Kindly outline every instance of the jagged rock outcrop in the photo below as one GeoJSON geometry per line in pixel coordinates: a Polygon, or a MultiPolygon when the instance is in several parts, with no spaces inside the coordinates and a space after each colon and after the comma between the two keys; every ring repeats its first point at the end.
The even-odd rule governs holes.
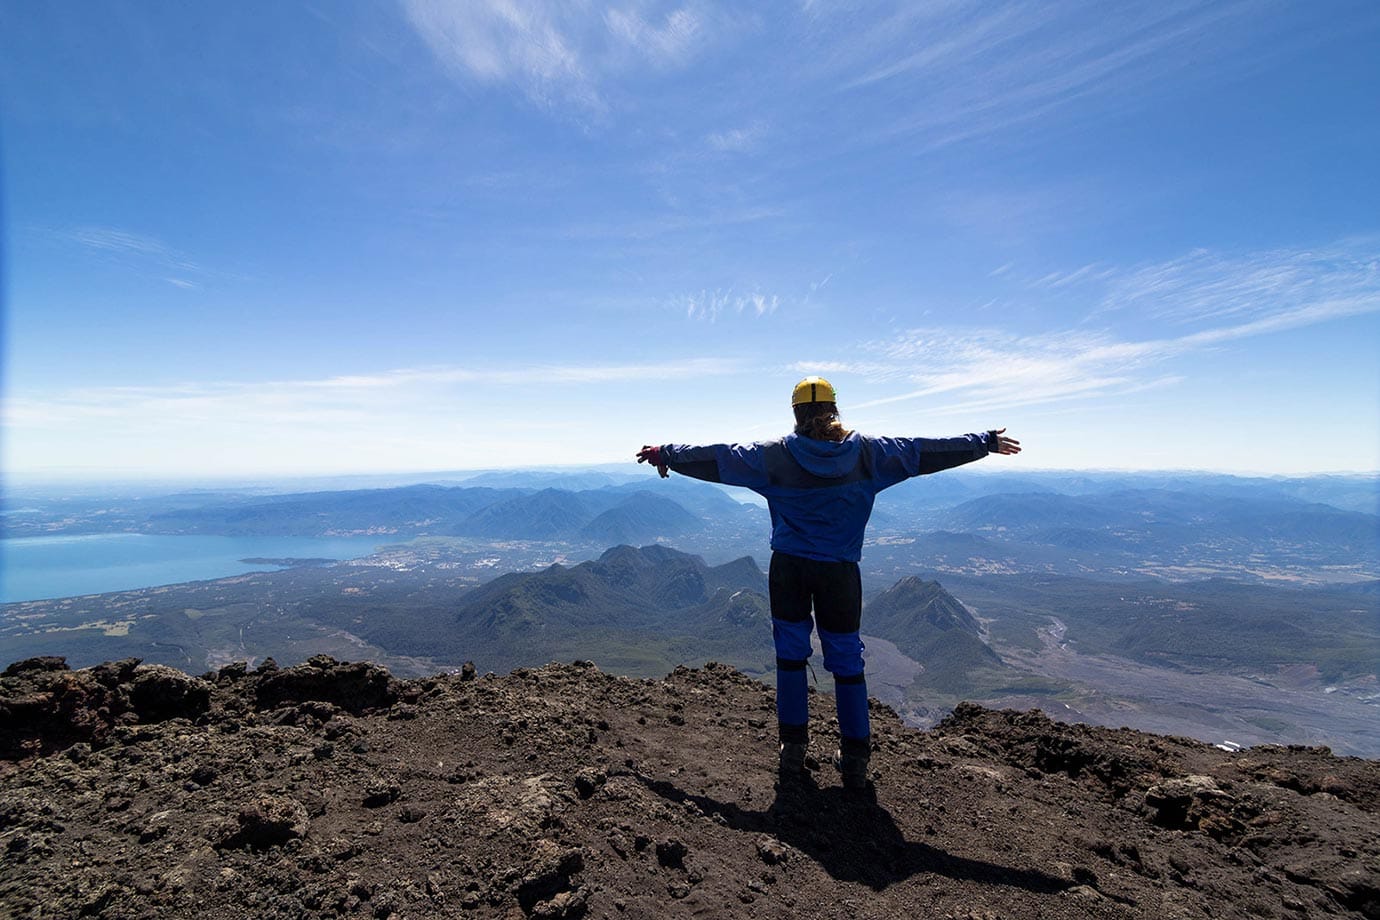
{"type": "Polygon", "coordinates": [[[777,783],[773,691],[722,665],[677,670],[661,681],[615,677],[586,662],[478,676],[476,670],[404,682],[371,665],[318,658],[295,668],[231,666],[200,679],[124,661],[78,672],[51,658],[18,663],[0,675],[4,753],[0,760],[0,909],[4,916],[308,918],[799,916],[1133,918],[1380,916],[1380,764],[1310,748],[1257,748],[1231,753],[1183,739],[1057,723],[1036,712],[996,712],[965,704],[929,733],[906,728],[889,709],[874,705],[873,797],[845,792],[829,768],[831,700],[813,699],[815,754],[803,780],[777,783]]]}
{"type": "Polygon", "coordinates": [[[176,717],[193,718],[205,713],[210,705],[211,684],[162,665],[145,665],[132,658],[77,671],[70,670],[62,657],[41,657],[11,664],[0,677],[0,757],[10,758],[40,752],[76,742],[103,742],[117,724],[153,723],[176,717]]]}
{"type": "Polygon", "coordinates": [[[393,705],[399,697],[399,686],[386,669],[366,662],[340,663],[328,656],[318,655],[295,667],[284,669],[259,670],[260,678],[255,687],[256,705],[260,708],[272,708],[290,703],[313,701],[330,703],[352,713],[393,705]]]}

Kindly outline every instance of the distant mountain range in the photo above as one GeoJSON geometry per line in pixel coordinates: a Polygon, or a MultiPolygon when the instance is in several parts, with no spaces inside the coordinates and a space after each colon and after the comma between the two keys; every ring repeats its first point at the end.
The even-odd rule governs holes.
{"type": "Polygon", "coordinates": [[[705,522],[689,512],[676,502],[647,491],[641,491],[633,494],[615,506],[601,513],[580,528],[578,534],[580,539],[604,545],[634,544],[646,542],[656,536],[678,537],[704,530],[705,522]]]}
{"type": "Polygon", "coordinates": [[[452,534],[510,540],[518,539],[549,540],[568,539],[595,516],[590,504],[576,493],[562,490],[548,489],[536,493],[516,496],[482,508],[453,527],[443,528],[452,534]]]}
{"type": "Polygon", "coordinates": [[[1361,474],[1318,475],[1295,477],[1251,477],[1199,472],[1141,472],[1057,471],[1022,473],[1016,468],[993,472],[977,466],[942,474],[911,479],[883,493],[882,502],[889,513],[908,515],[929,510],[951,508],[968,501],[993,495],[1048,493],[1073,497],[1094,498],[1127,491],[1156,491],[1244,501],[1276,501],[1326,504],[1339,509],[1374,515],[1380,512],[1380,476],[1361,474]]]}
{"type": "Polygon", "coordinates": [[[629,494],[620,489],[578,493],[554,489],[546,489],[536,493],[520,495],[483,507],[449,531],[455,535],[505,540],[583,541],[605,546],[623,543],[646,543],[661,537],[677,537],[703,530],[706,523],[675,501],[644,490],[629,494]]]}
{"type": "Polygon", "coordinates": [[[369,531],[410,535],[435,532],[446,526],[452,527],[486,508],[530,493],[526,490],[452,487],[425,484],[395,488],[295,494],[267,497],[259,496],[228,502],[215,502],[201,506],[152,511],[136,529],[148,533],[189,533],[240,536],[316,536],[369,531]]]}
{"type": "MultiPolygon", "coordinates": [[[[1380,485],[1374,477],[1348,476],[1280,480],[1193,474],[971,474],[964,469],[910,480],[880,494],[864,552],[864,576],[875,586],[920,569],[968,574],[1027,572],[1115,578],[1152,576],[1177,581],[1217,576],[1249,581],[1347,582],[1380,577],[1380,516],[1374,513],[1380,485]]],[[[766,511],[752,494],[679,477],[626,479],[602,472],[551,474],[516,472],[486,474],[458,485],[424,484],[393,488],[283,494],[204,492],[120,499],[25,497],[25,505],[7,505],[2,521],[7,537],[115,532],[244,536],[379,536],[402,543],[420,536],[486,542],[554,542],[576,547],[569,555],[589,558],[609,545],[663,543],[720,561],[751,552],[765,562],[769,526],[766,511]]]]}
{"type": "Polygon", "coordinates": [[[311,493],[158,511],[149,515],[138,529],[149,533],[188,533],[233,535],[314,536],[361,533],[387,533],[401,538],[424,535],[462,536],[491,540],[576,541],[606,546],[619,543],[648,543],[660,538],[679,537],[705,529],[705,522],[686,505],[714,515],[740,515],[744,508],[713,486],[674,490],[681,500],[626,485],[583,490],[502,488],[420,485],[393,489],[311,493]]]}
{"type": "Polygon", "coordinates": [[[1157,530],[1163,534],[1173,531],[1190,540],[1226,539],[1243,540],[1275,538],[1325,542],[1343,548],[1375,547],[1380,539],[1380,517],[1296,499],[1222,497],[1196,492],[1139,489],[1073,497],[1054,493],[1002,493],[962,503],[937,516],[936,523],[947,529],[984,533],[1001,531],[1027,538],[1072,529],[1126,534],[1157,530]]]}

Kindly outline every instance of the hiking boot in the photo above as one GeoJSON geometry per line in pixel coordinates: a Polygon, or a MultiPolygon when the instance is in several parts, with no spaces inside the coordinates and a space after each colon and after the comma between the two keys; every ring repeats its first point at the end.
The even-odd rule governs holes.
{"type": "Polygon", "coordinates": [[[845,788],[853,790],[865,790],[869,787],[868,770],[870,755],[870,739],[862,739],[842,738],[840,748],[834,755],[834,765],[839,771],[845,788]]]}
{"type": "Polygon", "coordinates": [[[779,764],[779,771],[781,775],[799,775],[804,773],[807,750],[807,744],[798,742],[785,742],[780,745],[779,764]]]}

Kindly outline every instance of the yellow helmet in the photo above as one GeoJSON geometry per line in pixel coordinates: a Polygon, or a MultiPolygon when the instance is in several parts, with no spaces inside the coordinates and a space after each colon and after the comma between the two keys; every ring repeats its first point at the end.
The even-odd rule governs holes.
{"type": "Polygon", "coordinates": [[[792,406],[813,403],[824,402],[837,403],[835,388],[823,377],[811,376],[805,378],[796,385],[792,394],[792,406]]]}

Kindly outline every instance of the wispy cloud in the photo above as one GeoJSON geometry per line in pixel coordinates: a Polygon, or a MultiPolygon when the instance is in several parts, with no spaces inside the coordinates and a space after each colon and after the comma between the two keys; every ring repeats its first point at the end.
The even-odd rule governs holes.
{"type": "Polygon", "coordinates": [[[126,253],[133,253],[167,259],[173,257],[169,247],[155,239],[115,228],[103,227],[81,227],[68,231],[70,238],[93,249],[111,252],[126,253]]]}
{"type": "Polygon", "coordinates": [[[1114,277],[1115,269],[1093,263],[1068,271],[1057,271],[1049,273],[1031,282],[1030,286],[1035,288],[1056,289],[1067,287],[1085,281],[1099,281],[1114,277]]]}
{"type": "Polygon", "coordinates": [[[705,138],[709,148],[720,153],[747,153],[756,151],[760,148],[766,133],[765,126],[759,121],[746,126],[711,133],[705,138]]]}
{"type": "Polygon", "coordinates": [[[601,110],[606,107],[575,37],[561,21],[556,8],[495,0],[448,2],[440,0],[404,0],[406,15],[440,61],[452,70],[481,83],[514,82],[536,102],[547,105],[569,101],[586,108],[601,110]]]}
{"type": "Polygon", "coordinates": [[[1304,307],[1333,303],[1338,310],[1342,304],[1373,302],[1380,290],[1380,241],[1370,238],[1299,251],[1277,250],[1241,255],[1224,255],[1201,249],[1178,259],[1111,276],[1100,309],[1106,313],[1125,311],[1184,323],[1292,313],[1304,307]]]}
{"type": "Polygon", "coordinates": [[[702,14],[687,7],[668,10],[664,15],[650,14],[642,10],[613,8],[605,12],[604,19],[613,38],[627,51],[657,66],[668,67],[681,65],[691,57],[696,48],[705,38],[707,24],[702,14]]]}
{"type": "Polygon", "coordinates": [[[650,216],[629,215],[628,219],[608,222],[576,224],[556,229],[560,237],[569,240],[611,239],[648,239],[676,233],[719,229],[736,225],[750,224],[780,218],[788,212],[784,209],[770,206],[749,206],[735,209],[718,208],[689,212],[668,211],[650,216]]]}
{"type": "Polygon", "coordinates": [[[782,301],[778,295],[758,292],[740,293],[729,290],[704,290],[676,298],[673,302],[674,307],[684,311],[688,319],[714,322],[724,315],[746,315],[761,317],[775,313],[782,301]]]}
{"type": "Polygon", "coordinates": [[[1171,334],[1135,338],[1085,327],[1030,336],[997,329],[912,329],[890,340],[867,344],[863,361],[835,365],[840,372],[855,373],[876,383],[906,384],[902,391],[855,406],[860,409],[898,402],[944,396],[946,409],[1028,405],[1124,394],[1174,382],[1179,378],[1161,366],[1173,359],[1236,341],[1380,311],[1380,255],[1356,245],[1303,252],[1276,251],[1228,258],[1205,252],[1120,275],[1105,267],[1087,266],[1068,273],[1056,273],[1039,279],[1039,287],[1061,289],[1098,282],[1110,288],[1094,318],[1114,310],[1136,310],[1138,320],[1169,320],[1171,334]],[[1181,331],[1180,322],[1190,320],[1212,323],[1192,332],[1181,331]]]}
{"type": "Polygon", "coordinates": [[[981,8],[962,3],[940,5],[924,10],[904,11],[879,21],[866,37],[866,43],[874,49],[890,52],[878,63],[847,82],[843,88],[852,89],[905,76],[945,70],[955,70],[1027,33],[1035,31],[1043,18],[1012,5],[981,8]],[[908,49],[897,40],[902,36],[914,37],[918,34],[928,35],[928,40],[908,49]]]}
{"type": "Polygon", "coordinates": [[[571,107],[584,114],[602,115],[609,109],[607,85],[619,77],[644,71],[663,71],[684,67],[709,44],[732,15],[707,3],[632,2],[614,6],[556,0],[401,0],[407,18],[439,60],[457,76],[481,84],[515,86],[536,104],[553,109],[571,107]]]}
{"type": "Polygon", "coordinates": [[[560,383],[578,387],[658,381],[671,377],[702,378],[729,375],[741,370],[739,363],[718,357],[646,364],[533,364],[517,367],[450,367],[406,368],[373,373],[298,380],[235,382],[204,382],[148,387],[113,386],[80,388],[49,394],[13,394],[3,404],[6,425],[40,428],[60,427],[95,419],[126,419],[140,427],[205,423],[266,427],[275,424],[303,425],[315,429],[396,415],[401,405],[426,406],[440,412],[475,401],[477,392],[496,399],[504,390],[520,390],[560,383]]]}
{"type": "Polygon", "coordinates": [[[610,442],[634,444],[638,435],[627,432],[628,417],[649,419],[645,403],[639,415],[627,407],[630,392],[648,393],[667,380],[730,378],[744,368],[731,360],[707,358],[646,363],[531,364],[522,366],[405,368],[382,372],[298,380],[187,383],[179,385],[132,387],[89,387],[56,392],[9,392],[2,404],[9,470],[40,471],[79,457],[111,469],[182,474],[193,471],[243,474],[252,470],[302,471],[496,466],[515,462],[572,463],[610,460],[610,442]],[[600,411],[618,404],[621,412],[600,411]]]}
{"type": "Polygon", "coordinates": [[[1016,0],[962,0],[744,5],[720,0],[618,0],[603,4],[578,0],[399,0],[408,22],[444,67],[466,84],[514,90],[548,111],[606,125],[615,114],[651,113],[668,150],[684,153],[692,136],[711,152],[761,153],[761,112],[771,112],[780,148],[795,157],[822,156],[911,137],[910,150],[933,150],[1012,129],[1024,131],[1064,124],[1059,112],[1114,113],[1131,111],[1190,84],[1250,72],[1343,25],[1344,17],[1315,17],[1305,30],[1266,0],[1179,0],[1114,8],[1092,0],[1034,4],[1016,0]],[[705,82],[731,91],[706,97],[705,82]]]}
{"type": "Polygon", "coordinates": [[[876,137],[921,133],[931,149],[1047,118],[1056,109],[1095,98],[1119,108],[1131,107],[1181,77],[1185,68],[1214,69],[1246,65],[1249,56],[1237,53],[1257,26],[1258,2],[1218,3],[1192,0],[1110,11],[1094,2],[1054,4],[953,2],[871,18],[868,28],[840,31],[840,45],[831,56],[845,92],[857,94],[885,87],[899,110],[898,117],[876,129],[876,137]],[[1211,65],[1202,64],[1205,47],[1212,47],[1211,65]]]}
{"type": "Polygon", "coordinates": [[[802,375],[847,375],[860,377],[873,381],[895,380],[904,378],[904,372],[893,363],[878,361],[805,360],[791,363],[786,367],[790,372],[802,375]]]}
{"type": "Polygon", "coordinates": [[[125,266],[183,289],[199,289],[202,285],[201,279],[208,274],[206,269],[186,255],[156,238],[118,228],[102,226],[83,226],[47,231],[47,235],[78,245],[97,257],[125,266]]]}
{"type": "Polygon", "coordinates": [[[440,367],[393,370],[373,375],[348,375],[284,384],[265,384],[271,386],[336,389],[341,388],[366,389],[392,388],[413,385],[443,385],[479,382],[499,386],[523,386],[556,382],[571,383],[607,383],[657,379],[666,374],[694,374],[708,376],[731,373],[738,365],[723,359],[707,358],[654,364],[533,365],[505,368],[440,367]]]}

